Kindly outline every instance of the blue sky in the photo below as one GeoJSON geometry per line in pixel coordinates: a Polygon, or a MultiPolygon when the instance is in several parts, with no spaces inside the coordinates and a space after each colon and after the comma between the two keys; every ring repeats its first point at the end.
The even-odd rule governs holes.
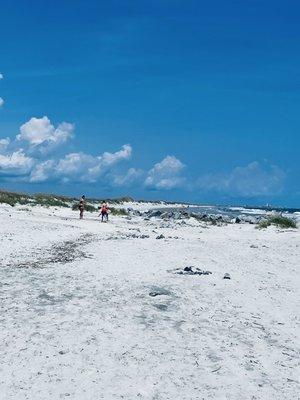
{"type": "Polygon", "coordinates": [[[1,39],[0,48],[0,115],[0,187],[37,192],[43,191],[92,196],[132,195],[138,198],[188,200],[204,203],[257,204],[273,203],[277,205],[300,206],[300,165],[299,160],[300,138],[300,25],[300,3],[296,1],[257,0],[245,1],[161,1],[76,1],[44,2],[32,1],[1,1],[0,28],[1,39]]]}

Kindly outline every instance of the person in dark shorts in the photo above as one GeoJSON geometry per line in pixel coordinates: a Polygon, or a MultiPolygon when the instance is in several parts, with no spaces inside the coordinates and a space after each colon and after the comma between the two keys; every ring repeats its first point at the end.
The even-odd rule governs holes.
{"type": "Polygon", "coordinates": [[[79,218],[82,219],[83,219],[83,215],[85,207],[85,196],[84,194],[80,200],[79,204],[79,208],[80,214],[79,218]]]}
{"type": "Polygon", "coordinates": [[[101,222],[107,222],[108,220],[108,213],[109,209],[107,203],[104,201],[103,201],[101,206],[100,209],[101,218],[101,222]]]}

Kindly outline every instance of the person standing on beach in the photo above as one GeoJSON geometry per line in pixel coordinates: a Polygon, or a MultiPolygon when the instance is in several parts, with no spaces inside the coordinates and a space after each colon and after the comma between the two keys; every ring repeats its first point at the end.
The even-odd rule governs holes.
{"type": "Polygon", "coordinates": [[[108,213],[109,209],[107,203],[104,201],[103,201],[101,206],[100,209],[101,218],[101,222],[107,222],[108,220],[108,213]]]}
{"type": "Polygon", "coordinates": [[[80,200],[79,204],[79,208],[80,214],[79,218],[82,219],[83,219],[83,215],[85,207],[85,196],[84,194],[80,200]]]}

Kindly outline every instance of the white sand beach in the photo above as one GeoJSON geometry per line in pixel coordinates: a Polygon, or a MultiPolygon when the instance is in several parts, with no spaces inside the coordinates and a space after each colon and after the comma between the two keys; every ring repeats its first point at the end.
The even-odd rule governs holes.
{"type": "Polygon", "coordinates": [[[100,223],[97,214],[85,213],[85,220],[78,220],[78,213],[65,208],[1,205],[0,256],[0,398],[4,400],[52,400],[61,399],[92,400],[109,399],[178,400],[210,399],[223,400],[292,400],[300,398],[299,272],[300,252],[300,231],[294,229],[282,230],[272,227],[261,231],[249,224],[234,224],[214,226],[199,222],[194,219],[166,221],[159,218],[127,217],[112,217],[108,223],[100,223]],[[207,275],[192,275],[176,274],[176,269],[193,266],[212,273],[207,275]],[[231,279],[223,279],[225,273],[230,274],[231,279]]]}

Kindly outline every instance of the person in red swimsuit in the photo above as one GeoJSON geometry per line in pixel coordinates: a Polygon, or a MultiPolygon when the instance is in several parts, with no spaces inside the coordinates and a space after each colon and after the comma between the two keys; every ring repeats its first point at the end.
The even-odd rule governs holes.
{"type": "Polygon", "coordinates": [[[108,213],[109,209],[107,204],[104,200],[103,202],[100,209],[101,219],[102,222],[107,222],[108,220],[108,213]]]}

